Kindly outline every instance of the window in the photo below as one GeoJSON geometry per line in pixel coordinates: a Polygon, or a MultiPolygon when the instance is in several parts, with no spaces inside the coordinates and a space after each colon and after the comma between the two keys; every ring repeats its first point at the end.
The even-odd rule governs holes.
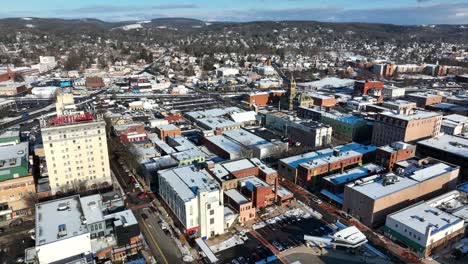
{"type": "Polygon", "coordinates": [[[214,215],[214,210],[210,210],[210,215],[214,215]]]}
{"type": "Polygon", "coordinates": [[[214,218],[211,218],[210,221],[210,225],[214,224],[214,218]]]}
{"type": "Polygon", "coordinates": [[[208,204],[207,207],[208,210],[212,209],[211,208],[211,204],[208,204]]]}

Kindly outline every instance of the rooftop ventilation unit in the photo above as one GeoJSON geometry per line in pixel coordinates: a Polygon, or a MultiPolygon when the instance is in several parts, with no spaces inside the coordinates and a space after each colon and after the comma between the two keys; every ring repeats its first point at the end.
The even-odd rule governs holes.
{"type": "Polygon", "coordinates": [[[69,201],[68,203],[62,202],[64,203],[59,203],[58,206],[57,210],[60,211],[64,211],[69,209],[69,201]]]}

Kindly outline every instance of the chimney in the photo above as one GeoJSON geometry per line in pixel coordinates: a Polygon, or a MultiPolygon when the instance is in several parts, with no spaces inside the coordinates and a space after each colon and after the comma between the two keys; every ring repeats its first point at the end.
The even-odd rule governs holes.
{"type": "Polygon", "coordinates": [[[278,176],[276,176],[275,179],[275,196],[274,198],[275,202],[279,203],[277,202],[279,202],[278,197],[279,187],[279,183],[278,176]]]}

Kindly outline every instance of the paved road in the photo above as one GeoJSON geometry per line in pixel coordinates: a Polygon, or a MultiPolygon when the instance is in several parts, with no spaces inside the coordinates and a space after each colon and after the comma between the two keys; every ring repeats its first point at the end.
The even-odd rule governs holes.
{"type": "Polygon", "coordinates": [[[256,230],[251,230],[250,233],[256,238],[265,246],[269,248],[278,258],[281,262],[285,264],[289,264],[289,262],[278,250],[265,239],[264,240],[263,236],[256,232],[256,230]]]}
{"type": "Polygon", "coordinates": [[[173,239],[160,228],[158,221],[160,220],[158,215],[153,214],[146,206],[145,208],[133,210],[133,211],[139,222],[141,230],[145,237],[148,244],[158,263],[170,264],[175,263],[182,263],[182,256],[178,248],[173,239]],[[142,213],[146,214],[149,218],[147,220],[143,220],[141,216],[142,213]]]}

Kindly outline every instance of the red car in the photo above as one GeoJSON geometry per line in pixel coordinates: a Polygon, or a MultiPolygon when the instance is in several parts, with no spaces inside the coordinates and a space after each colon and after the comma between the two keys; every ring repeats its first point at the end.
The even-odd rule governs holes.
{"type": "Polygon", "coordinates": [[[158,212],[158,210],[152,206],[149,207],[150,211],[154,214],[157,214],[158,212]]]}
{"type": "Polygon", "coordinates": [[[138,194],[138,198],[143,199],[147,198],[149,196],[146,192],[142,192],[138,194]]]}

